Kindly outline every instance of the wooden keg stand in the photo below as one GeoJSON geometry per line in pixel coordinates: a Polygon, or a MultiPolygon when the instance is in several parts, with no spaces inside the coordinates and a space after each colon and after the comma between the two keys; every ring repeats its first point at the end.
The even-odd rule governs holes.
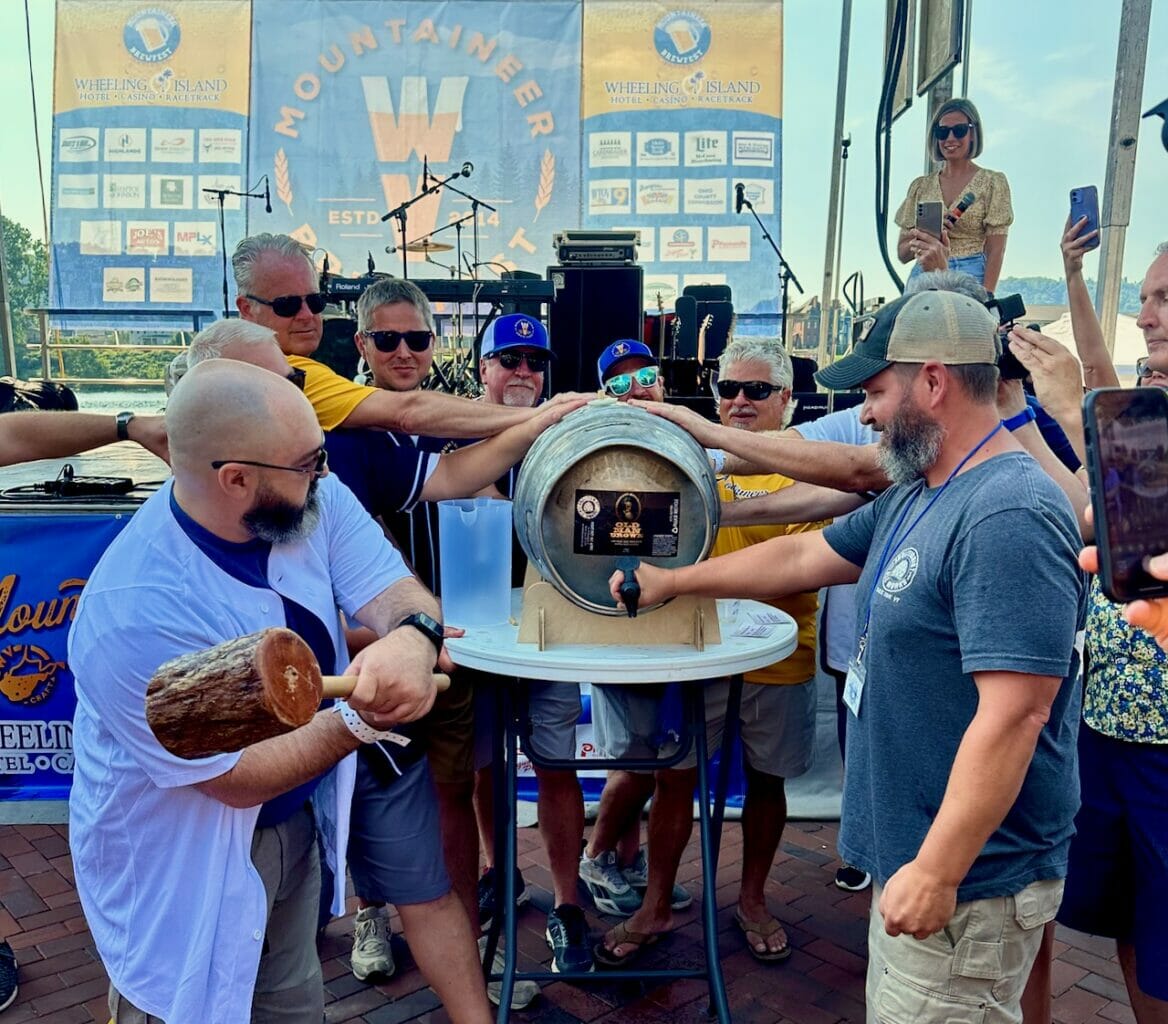
{"type": "Polygon", "coordinates": [[[722,643],[716,603],[713,598],[685,596],[676,598],[664,605],[631,618],[597,614],[578,607],[561,594],[529,564],[525,581],[518,636],[518,643],[535,643],[541,652],[553,644],[569,644],[638,646],[689,645],[701,652],[707,644],[722,643]]]}

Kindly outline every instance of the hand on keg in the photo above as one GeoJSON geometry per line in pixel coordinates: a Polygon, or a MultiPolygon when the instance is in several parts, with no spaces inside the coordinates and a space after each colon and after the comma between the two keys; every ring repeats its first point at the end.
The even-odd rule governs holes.
{"type": "Polygon", "coordinates": [[[702,445],[709,448],[722,448],[722,435],[718,432],[728,429],[706,419],[699,413],[686,407],[659,402],[650,402],[632,399],[625,404],[640,408],[652,414],[671,421],[688,432],[702,445]]]}
{"type": "Polygon", "coordinates": [[[596,395],[572,392],[565,392],[556,395],[536,408],[536,414],[532,422],[540,424],[540,430],[558,422],[569,413],[584,406],[594,399],[596,395]]]}
{"type": "MultiPolygon", "coordinates": [[[[639,605],[648,608],[664,602],[675,595],[672,586],[672,578],[674,571],[660,568],[642,562],[634,572],[634,576],[641,589],[639,605]]],[[[626,610],[620,595],[620,588],[625,579],[625,571],[618,569],[610,576],[609,583],[610,592],[618,608],[626,610]]]]}

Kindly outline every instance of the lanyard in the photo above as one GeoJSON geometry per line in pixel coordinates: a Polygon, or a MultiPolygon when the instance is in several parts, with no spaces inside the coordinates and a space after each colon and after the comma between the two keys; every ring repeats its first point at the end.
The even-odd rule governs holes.
{"type": "Polygon", "coordinates": [[[970,450],[951,472],[941,486],[903,533],[897,538],[897,533],[916,501],[907,503],[889,535],[881,555],[869,592],[864,625],[858,641],[858,658],[862,658],[866,647],[874,595],[893,552],[903,544],[911,533],[932,507],[955,477],[978,450],[988,442],[1003,426],[1000,421],[989,433],[970,450]]]}

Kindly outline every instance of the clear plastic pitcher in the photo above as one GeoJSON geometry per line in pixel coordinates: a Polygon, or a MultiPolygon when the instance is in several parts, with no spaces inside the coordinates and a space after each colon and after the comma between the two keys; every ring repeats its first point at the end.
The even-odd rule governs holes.
{"type": "Polygon", "coordinates": [[[512,502],[498,499],[475,498],[439,501],[440,583],[444,623],[458,627],[492,625],[507,621],[510,614],[512,540],[512,502]]]}

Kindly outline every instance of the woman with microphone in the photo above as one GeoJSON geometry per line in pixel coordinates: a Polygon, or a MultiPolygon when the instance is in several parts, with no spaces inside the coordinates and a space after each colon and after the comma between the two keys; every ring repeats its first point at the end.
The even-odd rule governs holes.
{"type": "Polygon", "coordinates": [[[894,219],[900,228],[897,251],[901,263],[916,261],[909,278],[925,270],[951,269],[971,274],[992,293],[1000,276],[1008,229],[1013,220],[1009,186],[1005,174],[978,166],[974,161],[983,149],[982,125],[976,108],[968,99],[953,98],[939,107],[930,124],[928,146],[933,159],[943,164],[938,172],[915,178],[894,219]],[[916,226],[917,203],[942,202],[944,213],[940,238],[916,226]]]}

